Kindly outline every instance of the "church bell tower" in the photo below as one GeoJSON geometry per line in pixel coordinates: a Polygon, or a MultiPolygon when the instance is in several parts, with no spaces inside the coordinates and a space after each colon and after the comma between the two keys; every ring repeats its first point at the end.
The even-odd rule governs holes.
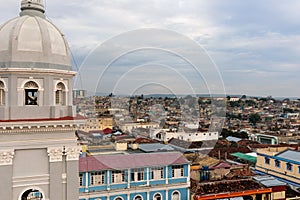
{"type": "Polygon", "coordinates": [[[78,126],[84,124],[84,119],[76,115],[72,100],[72,79],[77,73],[72,70],[69,46],[63,35],[57,27],[46,19],[44,14],[45,10],[43,0],[21,0],[21,11],[19,16],[8,21],[0,27],[0,179],[0,200],[25,200],[29,199],[44,200],[73,200],[78,199],[78,162],[80,149],[77,145],[77,140],[75,134],[78,126]]]}

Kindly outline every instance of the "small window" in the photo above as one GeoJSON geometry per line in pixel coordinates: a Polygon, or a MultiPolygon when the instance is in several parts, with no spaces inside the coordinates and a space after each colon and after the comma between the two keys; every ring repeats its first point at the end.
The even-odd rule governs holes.
{"type": "Polygon", "coordinates": [[[65,85],[61,82],[60,82],[56,85],[55,98],[56,105],[65,105],[66,103],[66,92],[65,85]]]}
{"type": "Polygon", "coordinates": [[[112,183],[120,183],[125,181],[125,171],[119,170],[115,170],[113,171],[112,172],[112,183]]]}
{"type": "Polygon", "coordinates": [[[172,177],[174,178],[179,177],[183,177],[184,175],[184,169],[183,165],[174,165],[176,166],[172,166],[172,177]]]}
{"type": "Polygon", "coordinates": [[[268,164],[269,166],[270,162],[270,158],[269,157],[265,157],[265,164],[268,164]]]}
{"type": "Polygon", "coordinates": [[[275,167],[280,168],[280,161],[279,160],[275,160],[275,167]]]}
{"type": "Polygon", "coordinates": [[[292,164],[288,163],[286,163],[286,168],[288,171],[292,171],[292,164]]]}
{"type": "Polygon", "coordinates": [[[138,168],[136,169],[131,169],[131,181],[143,181],[144,179],[144,169],[142,168],[138,168]]]}
{"type": "Polygon", "coordinates": [[[79,174],[79,186],[83,186],[83,174],[79,174]]]}
{"type": "Polygon", "coordinates": [[[164,174],[163,167],[157,167],[155,168],[151,168],[151,179],[162,179],[164,178],[164,174]]]}
{"type": "Polygon", "coordinates": [[[0,83],[0,106],[3,105],[5,105],[5,86],[3,82],[1,80],[0,83]]]}
{"type": "Polygon", "coordinates": [[[91,172],[91,185],[101,185],[105,183],[105,175],[104,171],[99,171],[97,172],[91,172]]]}
{"type": "Polygon", "coordinates": [[[38,88],[39,88],[37,84],[38,83],[32,82],[34,81],[30,81],[28,82],[24,85],[25,95],[25,105],[38,105],[38,88]]]}

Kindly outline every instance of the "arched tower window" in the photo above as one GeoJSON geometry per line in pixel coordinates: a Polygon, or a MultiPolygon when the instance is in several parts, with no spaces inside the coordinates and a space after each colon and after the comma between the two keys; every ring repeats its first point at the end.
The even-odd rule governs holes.
{"type": "Polygon", "coordinates": [[[4,81],[0,81],[0,106],[3,105],[5,105],[5,86],[3,82],[4,81]]]}
{"type": "Polygon", "coordinates": [[[66,89],[65,85],[61,82],[59,82],[56,86],[55,97],[55,101],[56,105],[66,105],[66,89]]]}
{"type": "Polygon", "coordinates": [[[27,81],[29,82],[25,83],[24,87],[25,93],[25,105],[38,105],[38,91],[39,87],[37,83],[33,81],[27,81]]]}

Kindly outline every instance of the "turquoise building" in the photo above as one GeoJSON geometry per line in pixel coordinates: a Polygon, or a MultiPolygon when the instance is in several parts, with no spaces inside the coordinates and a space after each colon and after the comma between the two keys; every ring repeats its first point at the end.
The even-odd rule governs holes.
{"type": "Polygon", "coordinates": [[[189,200],[190,173],[189,163],[181,153],[177,152],[161,152],[159,153],[136,153],[132,154],[104,155],[80,158],[79,167],[79,199],[82,200],[189,200]]]}

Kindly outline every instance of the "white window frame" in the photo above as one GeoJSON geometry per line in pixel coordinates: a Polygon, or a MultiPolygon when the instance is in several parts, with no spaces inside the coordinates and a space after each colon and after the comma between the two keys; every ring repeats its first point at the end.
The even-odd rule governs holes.
{"type": "Polygon", "coordinates": [[[112,176],[112,183],[121,183],[125,182],[125,171],[123,170],[114,170],[111,172],[112,176]]]}
{"type": "Polygon", "coordinates": [[[94,186],[95,185],[101,185],[105,184],[105,172],[103,171],[94,171],[96,172],[91,172],[90,177],[90,184],[94,186]]]}
{"type": "Polygon", "coordinates": [[[164,167],[153,167],[151,168],[150,169],[150,174],[151,172],[150,176],[152,180],[159,180],[164,178],[164,167]]]}
{"type": "Polygon", "coordinates": [[[184,177],[184,166],[182,165],[173,165],[172,168],[172,178],[184,177]]]}
{"type": "Polygon", "coordinates": [[[136,181],[134,182],[140,181],[144,181],[145,179],[145,173],[144,168],[137,168],[129,170],[131,171],[131,181],[136,181]]]}

